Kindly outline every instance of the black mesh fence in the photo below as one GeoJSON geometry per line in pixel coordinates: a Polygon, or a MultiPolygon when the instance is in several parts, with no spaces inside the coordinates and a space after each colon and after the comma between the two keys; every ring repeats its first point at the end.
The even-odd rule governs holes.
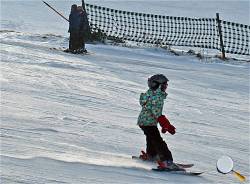
{"type": "Polygon", "coordinates": [[[250,26],[236,23],[224,21],[221,21],[222,32],[224,45],[225,52],[235,54],[240,54],[249,55],[249,45],[250,39],[249,41],[250,31],[250,26]]]}
{"type": "MultiPolygon", "coordinates": [[[[186,46],[216,49],[221,50],[219,33],[218,32],[218,21],[214,18],[196,18],[178,17],[157,15],[123,11],[89,4],[85,4],[92,32],[100,31],[106,35],[124,40],[128,40],[137,42],[163,45],[186,46]]],[[[249,40],[250,26],[231,22],[221,21],[221,26],[225,51],[224,52],[236,54],[249,55],[249,40]]]]}

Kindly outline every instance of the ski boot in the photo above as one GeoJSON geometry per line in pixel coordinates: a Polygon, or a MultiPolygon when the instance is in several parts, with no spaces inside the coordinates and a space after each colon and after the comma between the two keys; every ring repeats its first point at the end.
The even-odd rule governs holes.
{"type": "Polygon", "coordinates": [[[186,170],[175,163],[171,160],[166,160],[164,161],[160,161],[156,162],[158,163],[158,169],[172,171],[184,171],[186,170]]]}

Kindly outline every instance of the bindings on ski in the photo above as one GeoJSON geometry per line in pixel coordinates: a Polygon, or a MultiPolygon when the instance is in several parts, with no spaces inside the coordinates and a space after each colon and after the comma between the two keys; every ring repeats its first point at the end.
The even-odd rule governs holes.
{"type": "Polygon", "coordinates": [[[175,163],[172,161],[157,161],[158,165],[158,166],[157,168],[161,170],[172,171],[185,171],[185,169],[179,165],[175,163]]]}

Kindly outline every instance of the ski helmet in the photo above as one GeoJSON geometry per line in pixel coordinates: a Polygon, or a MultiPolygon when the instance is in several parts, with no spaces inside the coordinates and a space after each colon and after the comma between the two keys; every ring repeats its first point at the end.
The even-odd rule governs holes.
{"type": "Polygon", "coordinates": [[[161,84],[166,83],[169,81],[167,77],[162,74],[158,74],[151,76],[148,80],[148,86],[151,90],[155,90],[158,89],[158,88],[161,84]]]}

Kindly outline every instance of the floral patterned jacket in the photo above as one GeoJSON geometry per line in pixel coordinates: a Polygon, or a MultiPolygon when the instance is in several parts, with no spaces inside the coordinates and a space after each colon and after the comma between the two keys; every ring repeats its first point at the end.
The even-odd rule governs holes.
{"type": "Polygon", "coordinates": [[[140,126],[157,126],[157,118],[162,115],[163,106],[164,104],[164,100],[166,99],[167,93],[162,91],[161,92],[161,88],[159,88],[155,91],[154,91],[150,89],[145,93],[141,93],[140,98],[140,104],[142,107],[142,109],[139,115],[137,123],[140,126]]]}

